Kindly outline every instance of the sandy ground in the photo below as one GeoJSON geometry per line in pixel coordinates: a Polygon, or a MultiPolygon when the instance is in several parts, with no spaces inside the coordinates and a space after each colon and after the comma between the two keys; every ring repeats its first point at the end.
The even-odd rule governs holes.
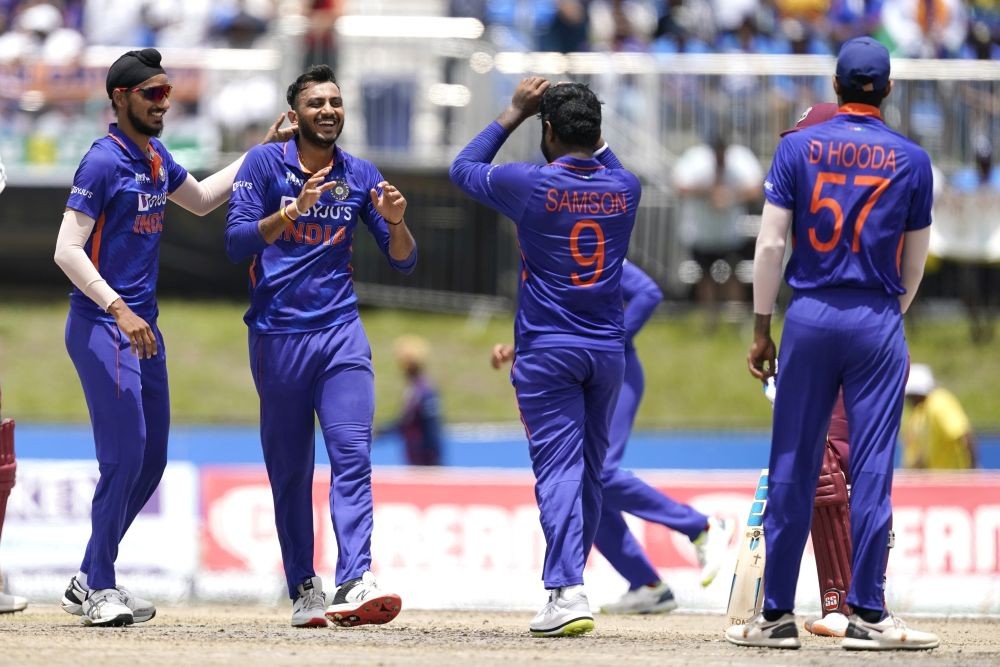
{"type": "Polygon", "coordinates": [[[82,662],[103,667],[235,665],[239,667],[329,665],[404,665],[415,667],[447,665],[547,665],[699,665],[811,665],[875,664],[1000,665],[999,619],[916,619],[911,625],[940,634],[942,646],[933,651],[848,653],[839,648],[838,640],[804,636],[802,649],[795,651],[739,648],[722,640],[722,616],[677,613],[653,617],[597,617],[596,632],[579,638],[535,639],[526,632],[530,614],[474,611],[406,611],[388,626],[299,630],[289,627],[290,610],[248,606],[179,606],[160,609],[155,620],[127,628],[88,629],[53,605],[33,605],[24,613],[0,615],[0,665],[77,666],[82,662]]]}

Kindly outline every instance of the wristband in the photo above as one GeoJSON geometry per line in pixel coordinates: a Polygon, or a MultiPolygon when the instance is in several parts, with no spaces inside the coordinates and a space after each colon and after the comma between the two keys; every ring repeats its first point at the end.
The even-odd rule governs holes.
{"type": "Polygon", "coordinates": [[[290,225],[296,221],[290,217],[286,211],[287,206],[282,206],[279,210],[279,214],[281,218],[286,224],[290,225]]]}
{"type": "Polygon", "coordinates": [[[386,223],[391,226],[397,226],[403,223],[403,218],[402,218],[397,222],[392,222],[387,219],[385,219],[386,223]]]}

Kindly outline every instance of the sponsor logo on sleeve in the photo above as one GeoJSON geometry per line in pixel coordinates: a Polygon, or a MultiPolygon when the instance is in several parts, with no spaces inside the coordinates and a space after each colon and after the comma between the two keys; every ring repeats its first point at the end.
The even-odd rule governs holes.
{"type": "Polygon", "coordinates": [[[235,192],[240,189],[253,190],[253,183],[249,181],[234,181],[232,188],[232,191],[235,192]]]}
{"type": "Polygon", "coordinates": [[[72,186],[71,191],[71,195],[81,196],[89,199],[93,197],[93,193],[90,191],[80,187],[76,186],[72,186]]]}

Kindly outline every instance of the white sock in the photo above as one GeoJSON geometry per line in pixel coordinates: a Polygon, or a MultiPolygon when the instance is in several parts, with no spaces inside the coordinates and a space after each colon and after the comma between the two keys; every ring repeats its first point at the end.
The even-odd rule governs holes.
{"type": "Polygon", "coordinates": [[[87,578],[87,574],[81,571],[79,571],[76,576],[77,581],[84,590],[89,590],[87,578]]]}

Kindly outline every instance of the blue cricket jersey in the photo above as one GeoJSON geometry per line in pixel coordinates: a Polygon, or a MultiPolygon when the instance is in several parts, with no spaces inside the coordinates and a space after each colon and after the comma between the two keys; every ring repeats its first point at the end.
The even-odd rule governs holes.
{"type": "MultiPolygon", "coordinates": [[[[66,207],[95,219],[95,226],[84,248],[95,267],[108,284],[138,316],[148,321],[155,320],[158,313],[156,294],[160,237],[162,233],[167,196],[179,187],[187,177],[187,171],[177,163],[159,140],[151,138],[148,156],[113,122],[106,136],[95,141],[78,166],[66,207]]],[[[114,322],[114,318],[105,312],[75,286],[71,293],[71,310],[88,319],[114,322]]]]}
{"type": "Polygon", "coordinates": [[[369,191],[385,179],[373,164],[336,148],[334,160],[325,182],[335,181],[337,185],[322,194],[318,202],[304,213],[272,244],[267,244],[259,232],[258,223],[295,200],[309,176],[300,166],[296,140],[255,146],[248,153],[235,179],[227,216],[226,241],[227,253],[234,263],[250,257],[249,278],[251,304],[243,319],[254,333],[292,333],[319,330],[357,318],[357,298],[353,288],[351,261],[354,232],[359,220],[363,221],[393,268],[405,273],[412,272],[416,262],[416,250],[403,262],[389,256],[389,233],[387,224],[371,202],[369,191]]]}
{"type": "Polygon", "coordinates": [[[622,269],[641,193],[639,178],[623,168],[609,167],[594,158],[582,159],[565,156],[547,165],[516,163],[494,166],[490,163],[508,135],[496,121],[488,126],[461,151],[450,168],[451,179],[474,199],[501,212],[515,222],[522,261],[522,269],[515,326],[515,344],[518,351],[567,346],[614,351],[623,349],[625,336],[623,317],[622,269]]]}
{"type": "Polygon", "coordinates": [[[662,291],[653,279],[634,264],[626,260],[623,265],[622,282],[623,297],[626,304],[624,314],[625,338],[627,350],[633,348],[633,339],[651,316],[663,298],[662,291]]]}
{"type": "Polygon", "coordinates": [[[931,223],[932,187],[931,162],[926,152],[910,140],[885,126],[876,107],[855,104],[842,106],[838,114],[829,121],[791,133],[782,139],[764,185],[765,195],[770,203],[793,212],[792,232],[793,250],[784,276],[792,288],[807,289],[837,286],[881,290],[891,295],[902,294],[900,263],[905,232],[921,229],[931,223]]]}

